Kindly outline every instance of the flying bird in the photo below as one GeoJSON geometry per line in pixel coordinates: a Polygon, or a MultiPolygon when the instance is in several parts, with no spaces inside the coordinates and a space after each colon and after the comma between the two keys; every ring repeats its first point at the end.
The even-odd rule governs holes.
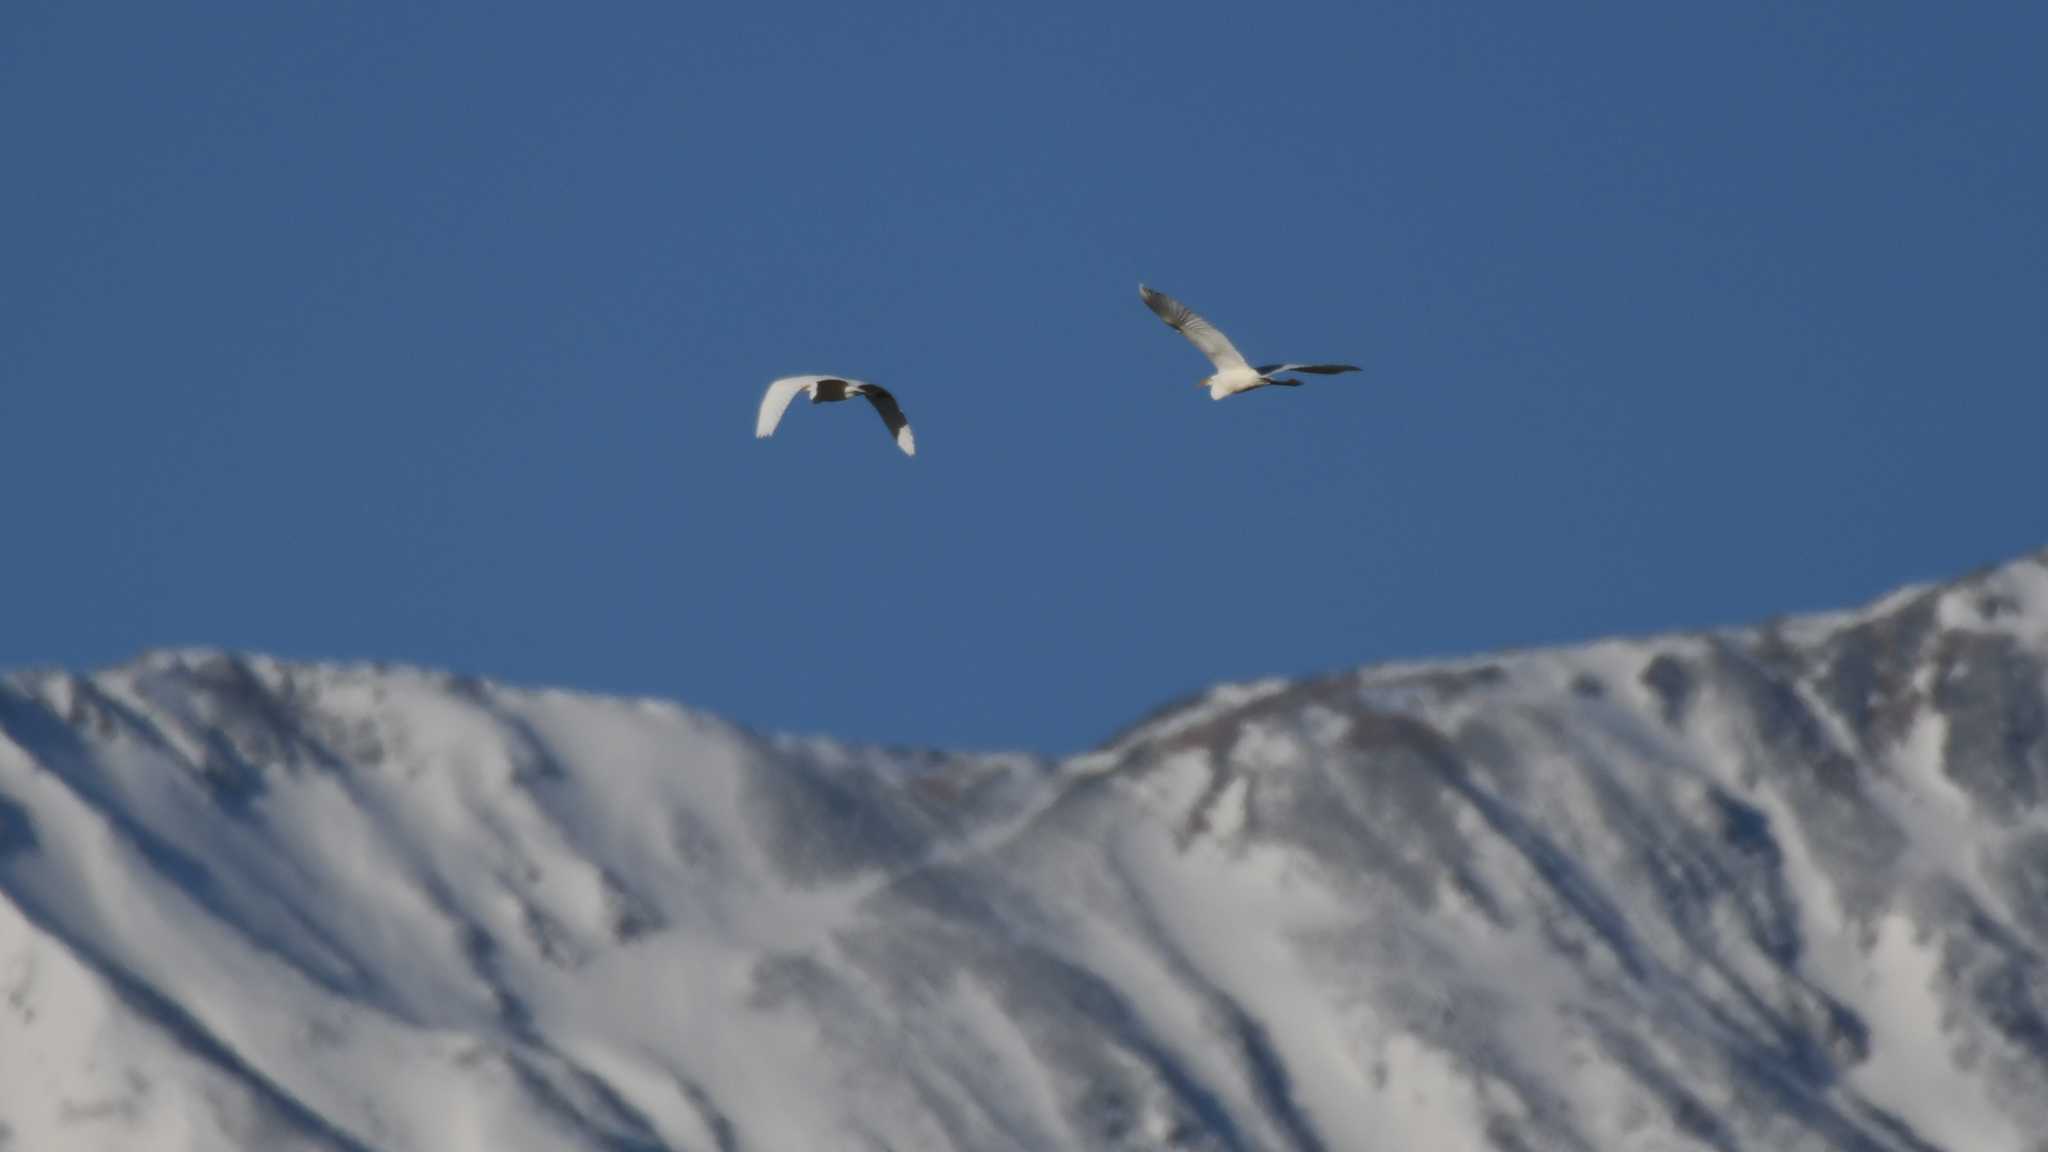
{"type": "Polygon", "coordinates": [[[1329,375],[1362,370],[1350,364],[1319,364],[1285,363],[1251,366],[1222,332],[1196,313],[1168,295],[1150,289],[1141,283],[1140,294],[1148,308],[1168,325],[1183,335],[1213,363],[1218,371],[1198,382],[1208,388],[1212,399],[1216,400],[1269,385],[1300,386],[1301,380],[1278,378],[1289,372],[1329,375]]]}
{"type": "Polygon", "coordinates": [[[915,441],[907,420],[892,393],[878,385],[834,376],[804,375],[776,379],[768,387],[761,401],[757,417],[756,436],[764,439],[773,433],[790,403],[799,392],[807,393],[813,404],[843,401],[855,396],[863,396],[872,404],[889,430],[897,446],[907,455],[915,456],[915,441]]]}

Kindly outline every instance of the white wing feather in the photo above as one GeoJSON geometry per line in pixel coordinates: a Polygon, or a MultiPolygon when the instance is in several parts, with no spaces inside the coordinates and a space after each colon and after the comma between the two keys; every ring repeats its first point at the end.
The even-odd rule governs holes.
{"type": "Polygon", "coordinates": [[[1183,335],[1201,351],[1219,371],[1248,367],[1248,363],[1223,333],[1199,315],[1165,293],[1152,290],[1141,283],[1140,292],[1145,304],[1163,321],[1183,335]]]}
{"type": "Polygon", "coordinates": [[[756,438],[766,438],[772,434],[795,395],[808,391],[820,380],[826,377],[811,375],[780,378],[773,381],[768,387],[762,398],[757,416],[756,438]]]}

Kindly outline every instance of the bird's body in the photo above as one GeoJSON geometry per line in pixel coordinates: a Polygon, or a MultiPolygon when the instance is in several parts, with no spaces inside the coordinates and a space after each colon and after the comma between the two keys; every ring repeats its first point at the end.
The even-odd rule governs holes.
{"type": "Polygon", "coordinates": [[[1300,382],[1289,380],[1285,381],[1269,379],[1250,366],[1225,369],[1201,380],[1200,385],[1207,387],[1212,398],[1218,400],[1247,391],[1271,385],[1298,386],[1300,382]]]}
{"type": "Polygon", "coordinates": [[[898,447],[907,455],[915,456],[915,441],[910,427],[892,393],[878,385],[842,377],[815,375],[782,377],[771,383],[762,398],[757,415],[756,438],[766,438],[772,434],[796,394],[806,393],[813,404],[844,401],[856,396],[866,397],[880,415],[898,447]]]}
{"type": "Polygon", "coordinates": [[[1266,386],[1299,386],[1303,381],[1281,378],[1288,372],[1328,375],[1361,370],[1354,365],[1286,363],[1252,366],[1222,332],[1193,311],[1164,293],[1152,290],[1141,284],[1140,291],[1142,300],[1159,318],[1184,336],[1211,361],[1218,371],[1198,382],[1217,400],[1266,386]]]}

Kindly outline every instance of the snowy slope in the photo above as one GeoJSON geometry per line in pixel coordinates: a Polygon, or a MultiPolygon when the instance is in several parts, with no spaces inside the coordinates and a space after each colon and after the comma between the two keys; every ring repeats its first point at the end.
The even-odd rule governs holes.
{"type": "Polygon", "coordinates": [[[1667,637],[1215,689],[1066,764],[765,738],[668,704],[527,691],[407,669],[296,666],[214,653],[162,653],[96,676],[21,673],[0,682],[0,1149],[1411,1149],[2046,1149],[2048,1132],[2048,552],[1947,586],[1908,590],[1862,610],[1741,632],[1667,637]]]}

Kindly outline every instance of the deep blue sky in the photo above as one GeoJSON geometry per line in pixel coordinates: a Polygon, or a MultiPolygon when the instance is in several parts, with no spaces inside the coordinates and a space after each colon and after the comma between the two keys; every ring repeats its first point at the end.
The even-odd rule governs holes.
{"type": "Polygon", "coordinates": [[[104,665],[154,645],[221,644],[297,657],[403,659],[522,682],[672,696],[755,725],[880,740],[1076,750],[1170,697],[1217,680],[1751,619],[1856,600],[2048,544],[2048,6],[1886,3],[989,5],[64,4],[14,1],[0,15],[1,664],[104,665]],[[1214,403],[1193,386],[1207,366],[1136,298],[1141,277],[1209,315],[1255,359],[1346,358],[1366,372],[1214,403]],[[795,407],[773,441],[750,436],[761,387],[790,372],[844,372],[892,385],[919,431],[920,456],[901,458],[865,409],[795,407]]]}

